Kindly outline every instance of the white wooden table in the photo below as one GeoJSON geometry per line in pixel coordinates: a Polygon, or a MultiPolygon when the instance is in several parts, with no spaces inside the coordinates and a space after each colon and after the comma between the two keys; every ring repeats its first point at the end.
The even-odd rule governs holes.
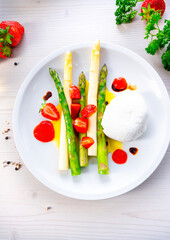
{"type": "MultiPolygon", "coordinates": [[[[2,161],[22,161],[19,156],[13,139],[12,124],[12,112],[15,99],[20,86],[31,69],[43,58],[57,49],[72,43],[77,43],[87,41],[95,41],[97,38],[104,42],[120,44],[136,52],[150,63],[156,70],[161,77],[170,93],[170,74],[163,69],[160,58],[160,54],[153,56],[147,55],[144,49],[148,42],[144,38],[144,32],[145,23],[140,21],[140,17],[136,17],[136,20],[132,24],[116,27],[114,19],[115,0],[88,0],[84,1],[74,0],[31,0],[27,1],[17,0],[0,0],[0,12],[1,20],[16,20],[25,26],[25,34],[22,42],[14,51],[12,58],[4,61],[0,60],[0,240],[29,240],[74,239],[81,240],[85,239],[124,240],[134,239],[149,240],[170,240],[170,147],[168,150],[162,162],[158,168],[150,178],[137,188],[130,192],[118,197],[101,201],[81,201],[68,198],[60,195],[48,189],[35,179],[24,165],[19,171],[14,171],[14,166],[3,167],[2,161]],[[5,135],[1,132],[7,128],[12,130],[5,135]],[[10,136],[10,140],[5,140],[5,136],[10,136]],[[19,62],[18,66],[14,66],[14,62],[19,62]],[[46,210],[47,205],[52,209],[46,210]]],[[[167,7],[163,18],[170,16],[170,1],[166,0],[167,7]]]]}

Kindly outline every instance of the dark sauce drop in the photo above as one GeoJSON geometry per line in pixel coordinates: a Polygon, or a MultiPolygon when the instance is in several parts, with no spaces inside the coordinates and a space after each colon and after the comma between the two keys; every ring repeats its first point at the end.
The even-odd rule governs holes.
{"type": "Polygon", "coordinates": [[[138,148],[132,147],[130,149],[129,147],[129,152],[134,155],[136,155],[138,152],[138,148]]]}
{"type": "Polygon", "coordinates": [[[52,95],[52,92],[48,91],[46,94],[46,95],[43,96],[43,98],[46,102],[52,95]]]}
{"type": "Polygon", "coordinates": [[[119,89],[115,88],[113,84],[112,85],[112,90],[118,92],[120,92],[126,89],[127,88],[119,89]]]}

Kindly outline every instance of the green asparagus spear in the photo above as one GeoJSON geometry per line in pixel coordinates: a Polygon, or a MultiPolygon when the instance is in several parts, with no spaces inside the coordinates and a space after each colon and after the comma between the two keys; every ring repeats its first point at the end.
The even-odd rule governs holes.
{"type": "MultiPolygon", "coordinates": [[[[88,166],[88,153],[86,148],[81,145],[81,142],[82,138],[87,136],[87,134],[85,133],[79,133],[79,156],[80,166],[83,167],[88,166]]],[[[80,102],[81,106],[80,110],[79,117],[81,117],[81,111],[85,106],[86,105],[85,102],[85,95],[86,81],[84,73],[82,72],[79,76],[79,84],[80,96],[81,94],[80,98],[80,102]]]]}
{"type": "Polygon", "coordinates": [[[98,168],[98,173],[101,174],[109,174],[108,160],[107,157],[108,152],[107,151],[106,140],[101,123],[102,122],[103,114],[105,110],[105,103],[106,85],[106,79],[108,71],[107,72],[107,67],[108,66],[104,65],[101,70],[100,75],[99,81],[98,96],[98,100],[97,123],[97,150],[98,168]]]}
{"type": "Polygon", "coordinates": [[[60,80],[59,76],[54,69],[50,68],[49,67],[50,74],[54,81],[58,92],[59,97],[59,101],[60,101],[64,117],[65,121],[66,129],[66,134],[68,150],[68,155],[70,163],[71,171],[72,176],[78,175],[82,174],[81,173],[78,156],[76,148],[75,137],[72,121],[68,105],[64,92],[64,90],[60,80]]]}

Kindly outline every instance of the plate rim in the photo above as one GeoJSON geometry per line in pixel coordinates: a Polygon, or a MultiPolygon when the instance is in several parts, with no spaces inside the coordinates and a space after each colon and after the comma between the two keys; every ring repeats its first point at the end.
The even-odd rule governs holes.
{"type": "MultiPolygon", "coordinates": [[[[84,47],[88,47],[92,48],[94,42],[83,42],[81,43],[68,45],[64,47],[58,49],[45,57],[34,66],[34,67],[28,74],[21,85],[16,97],[13,110],[13,117],[12,121],[14,138],[17,150],[26,167],[37,180],[50,189],[58,193],[71,198],[82,200],[101,200],[110,198],[118,196],[126,193],[134,189],[144,182],[145,180],[149,178],[159,165],[163,159],[168,147],[170,139],[170,127],[167,126],[167,130],[169,134],[166,135],[166,139],[164,139],[164,144],[159,154],[160,155],[146,172],[141,176],[143,177],[138,178],[136,182],[131,184],[124,188],[117,191],[117,193],[111,192],[91,195],[74,193],[58,187],[58,185],[56,190],[50,185],[48,181],[47,182],[43,181],[45,180],[42,176],[35,173],[34,169],[29,166],[28,162],[25,163],[22,149],[20,147],[19,141],[17,135],[17,120],[22,97],[23,97],[23,94],[34,75],[46,64],[61,54],[67,51],[71,51],[79,49],[84,47]]],[[[118,50],[127,54],[134,58],[138,61],[140,61],[143,66],[153,72],[154,75],[158,77],[154,79],[157,84],[161,86],[161,90],[163,90],[164,94],[164,99],[166,103],[166,107],[167,115],[168,119],[170,119],[170,106],[169,95],[163,82],[159,75],[156,71],[143,57],[125,47],[120,46],[120,45],[101,42],[101,47],[109,49],[118,50]]]]}

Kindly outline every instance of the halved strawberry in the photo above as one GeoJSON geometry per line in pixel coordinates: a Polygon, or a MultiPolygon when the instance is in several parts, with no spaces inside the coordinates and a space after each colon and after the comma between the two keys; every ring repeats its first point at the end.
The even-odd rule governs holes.
{"type": "Polygon", "coordinates": [[[87,131],[88,125],[88,120],[85,118],[76,118],[73,123],[73,125],[77,132],[84,133],[88,132],[87,131]]]}
{"type": "Polygon", "coordinates": [[[91,115],[97,111],[97,107],[95,105],[91,104],[88,105],[82,109],[81,114],[81,115],[83,118],[87,118],[91,116],[91,115]]]}
{"type": "Polygon", "coordinates": [[[44,117],[51,120],[56,120],[60,119],[60,114],[54,104],[50,103],[44,103],[43,105],[42,103],[42,108],[40,110],[41,113],[43,117],[44,117]]]}
{"type": "Polygon", "coordinates": [[[80,99],[80,92],[77,86],[73,85],[71,85],[69,91],[71,99],[80,99]]]}
{"type": "Polygon", "coordinates": [[[71,115],[72,119],[76,119],[76,117],[77,117],[81,107],[81,104],[77,104],[73,103],[71,105],[71,115]]]}
{"type": "Polygon", "coordinates": [[[85,147],[87,149],[94,144],[94,142],[93,138],[89,137],[83,137],[81,141],[81,145],[85,147]]]}
{"type": "Polygon", "coordinates": [[[7,30],[7,32],[4,36],[5,41],[11,45],[12,46],[16,46],[18,45],[22,38],[22,36],[24,32],[24,27],[19,23],[15,21],[2,21],[0,24],[0,28],[3,29],[7,30]]]}

